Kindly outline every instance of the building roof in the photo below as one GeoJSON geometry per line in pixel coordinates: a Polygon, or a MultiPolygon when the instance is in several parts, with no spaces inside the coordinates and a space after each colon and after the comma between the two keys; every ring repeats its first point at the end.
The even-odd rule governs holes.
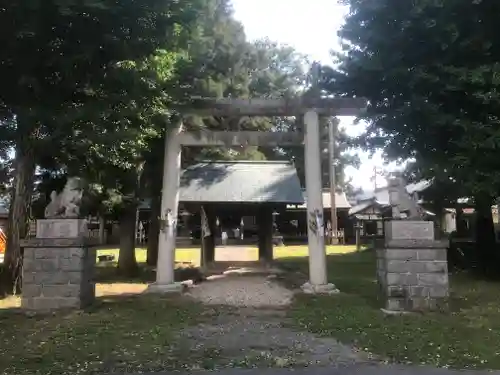
{"type": "MultiPolygon", "coordinates": [[[[352,206],[351,205],[348,201],[346,194],[343,192],[339,193],[338,191],[335,195],[335,199],[336,207],[342,209],[350,208],[352,206]]],[[[331,198],[330,191],[325,191],[322,193],[323,201],[323,207],[326,208],[331,208],[331,198]]]]}
{"type": "MultiPolygon", "coordinates": [[[[337,192],[335,200],[337,209],[348,209],[352,206],[348,201],[346,194],[343,192],[337,192]]],[[[329,190],[323,190],[322,194],[323,208],[327,209],[331,208],[331,198],[329,190]]],[[[295,209],[306,209],[307,205],[306,203],[307,197],[305,190],[306,189],[302,189],[305,201],[304,204],[298,205],[295,209]]]]}
{"type": "Polygon", "coordinates": [[[353,206],[349,211],[348,213],[351,217],[351,215],[355,215],[361,213],[367,209],[373,206],[382,207],[387,207],[387,205],[381,204],[375,199],[371,199],[373,200],[367,200],[358,204],[359,205],[353,206]]]}
{"type": "MultiPolygon", "coordinates": [[[[376,189],[378,190],[368,192],[364,192],[355,196],[352,200],[358,204],[363,202],[368,201],[375,199],[379,203],[383,205],[389,205],[389,195],[387,186],[376,189]]],[[[423,180],[415,183],[409,184],[405,187],[408,193],[411,195],[414,193],[420,193],[422,192],[432,185],[432,180],[423,180]]],[[[471,199],[466,197],[456,199],[458,204],[471,204],[471,199]]],[[[425,203],[422,199],[417,203],[425,203]]]]}
{"type": "Polygon", "coordinates": [[[406,186],[406,189],[409,194],[418,193],[422,192],[432,185],[432,180],[423,180],[418,182],[410,184],[406,186]]]}
{"type": "MultiPolygon", "coordinates": [[[[363,193],[355,197],[356,201],[359,203],[375,199],[379,204],[385,205],[389,205],[389,197],[388,186],[382,187],[374,191],[363,193]]],[[[416,183],[409,184],[405,187],[408,194],[419,193],[426,189],[432,184],[432,180],[423,180],[416,183]]]]}
{"type": "MultiPolygon", "coordinates": [[[[380,202],[375,199],[371,199],[373,200],[368,200],[361,203],[353,207],[349,210],[349,216],[353,216],[356,215],[361,214],[366,210],[374,206],[379,208],[379,209],[383,210],[391,206],[386,204],[381,204],[380,202]]],[[[426,215],[431,216],[435,216],[435,213],[425,209],[423,209],[423,213],[426,215]]]]}
{"type": "Polygon", "coordinates": [[[386,187],[381,187],[383,188],[378,188],[377,190],[360,194],[355,197],[355,201],[359,204],[366,202],[369,202],[376,201],[383,205],[388,205],[389,203],[389,195],[388,188],[386,187]]]}
{"type": "Polygon", "coordinates": [[[189,167],[182,171],[181,177],[180,196],[180,202],[235,203],[269,203],[302,204],[304,199],[296,169],[291,163],[279,161],[218,161],[200,163],[189,167]]]}

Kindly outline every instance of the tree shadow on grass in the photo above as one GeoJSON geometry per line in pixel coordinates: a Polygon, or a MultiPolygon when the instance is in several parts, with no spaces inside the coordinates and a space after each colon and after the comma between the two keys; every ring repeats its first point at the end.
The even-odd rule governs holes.
{"type": "Polygon", "coordinates": [[[110,263],[97,265],[95,269],[95,277],[94,279],[96,283],[151,283],[155,281],[156,275],[155,269],[144,264],[140,264],[136,272],[133,276],[125,276],[119,273],[117,267],[117,263],[115,262],[110,263]]]}
{"type": "MultiPolygon", "coordinates": [[[[372,249],[359,252],[327,256],[328,281],[335,284],[342,294],[362,299],[369,305],[375,307],[382,307],[383,302],[377,282],[376,271],[376,254],[372,249]]],[[[450,273],[450,291],[449,306],[451,312],[470,311],[477,310],[481,307],[481,314],[485,314],[489,307],[492,311],[498,308],[498,299],[497,294],[500,286],[500,282],[482,279],[478,277],[471,271],[459,271],[455,270],[450,273]]],[[[277,265],[286,271],[286,276],[289,280],[287,285],[298,289],[308,278],[308,257],[291,257],[278,260],[277,265]]]]}
{"type": "Polygon", "coordinates": [[[500,289],[500,282],[497,280],[490,280],[482,278],[472,271],[468,270],[454,270],[450,272],[450,295],[449,302],[451,311],[456,312],[461,312],[468,311],[472,314],[475,314],[481,310],[481,314],[493,314],[497,315],[499,310],[498,290],[500,289]]]}
{"type": "MultiPolygon", "coordinates": [[[[156,268],[143,264],[139,264],[137,271],[133,276],[127,276],[121,275],[118,271],[116,262],[103,264],[96,267],[95,272],[95,277],[94,279],[96,283],[133,283],[131,284],[140,283],[153,283],[156,279],[156,268]]],[[[181,281],[192,280],[196,282],[202,278],[202,274],[200,268],[187,263],[176,262],[176,267],[174,273],[175,281],[181,281]]]]}
{"type": "Polygon", "coordinates": [[[201,317],[201,306],[179,296],[140,295],[136,296],[105,296],[97,298],[93,305],[83,310],[75,311],[58,311],[53,313],[30,316],[23,314],[0,314],[0,322],[2,326],[0,340],[0,352],[4,360],[0,366],[0,373],[33,373],[58,374],[74,372],[74,366],[82,368],[87,365],[88,373],[111,373],[140,372],[180,366],[178,358],[171,358],[170,344],[174,342],[175,335],[183,328],[196,323],[201,317]]]}

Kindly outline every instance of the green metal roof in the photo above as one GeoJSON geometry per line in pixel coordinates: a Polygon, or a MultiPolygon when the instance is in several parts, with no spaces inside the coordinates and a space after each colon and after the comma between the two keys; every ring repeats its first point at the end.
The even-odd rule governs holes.
{"type": "Polygon", "coordinates": [[[186,168],[181,175],[180,202],[241,203],[269,203],[302,204],[304,200],[299,180],[295,166],[289,162],[277,161],[218,161],[200,163],[186,168]]]}
{"type": "MultiPolygon", "coordinates": [[[[337,209],[347,209],[351,208],[351,206],[347,199],[345,192],[336,192],[335,196],[336,196],[335,200],[337,209]]],[[[329,189],[323,189],[322,193],[323,207],[325,209],[331,209],[331,197],[329,189]]],[[[289,207],[294,209],[305,210],[307,207],[306,203],[295,207],[289,207]]],[[[307,201],[306,189],[302,189],[305,201],[307,201]]]]}

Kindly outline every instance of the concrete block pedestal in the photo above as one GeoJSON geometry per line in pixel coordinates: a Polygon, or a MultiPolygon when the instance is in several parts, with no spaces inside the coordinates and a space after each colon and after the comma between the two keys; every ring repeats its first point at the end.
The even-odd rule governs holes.
{"type": "Polygon", "coordinates": [[[385,246],[381,249],[377,249],[377,272],[378,280],[385,303],[385,310],[392,312],[402,312],[442,310],[447,308],[447,299],[449,295],[449,287],[447,261],[447,247],[446,243],[434,240],[434,227],[432,222],[420,221],[409,221],[401,220],[387,222],[385,246]]]}
{"type": "Polygon", "coordinates": [[[37,238],[22,240],[21,245],[24,249],[22,294],[21,305],[22,309],[37,311],[47,311],[65,308],[83,308],[93,303],[95,299],[95,291],[94,274],[96,258],[96,253],[86,235],[86,220],[74,219],[46,219],[37,221],[37,238]]]}

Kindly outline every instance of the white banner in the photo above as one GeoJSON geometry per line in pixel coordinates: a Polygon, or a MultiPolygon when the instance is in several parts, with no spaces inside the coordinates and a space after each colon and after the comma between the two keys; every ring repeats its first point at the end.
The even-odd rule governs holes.
{"type": "Polygon", "coordinates": [[[201,208],[201,221],[202,237],[205,238],[210,236],[211,234],[210,228],[208,224],[208,219],[205,211],[203,205],[201,208]]]}
{"type": "Polygon", "coordinates": [[[316,224],[318,229],[318,233],[320,237],[324,237],[325,233],[324,223],[323,220],[323,216],[321,213],[317,212],[316,213],[316,224]]]}

